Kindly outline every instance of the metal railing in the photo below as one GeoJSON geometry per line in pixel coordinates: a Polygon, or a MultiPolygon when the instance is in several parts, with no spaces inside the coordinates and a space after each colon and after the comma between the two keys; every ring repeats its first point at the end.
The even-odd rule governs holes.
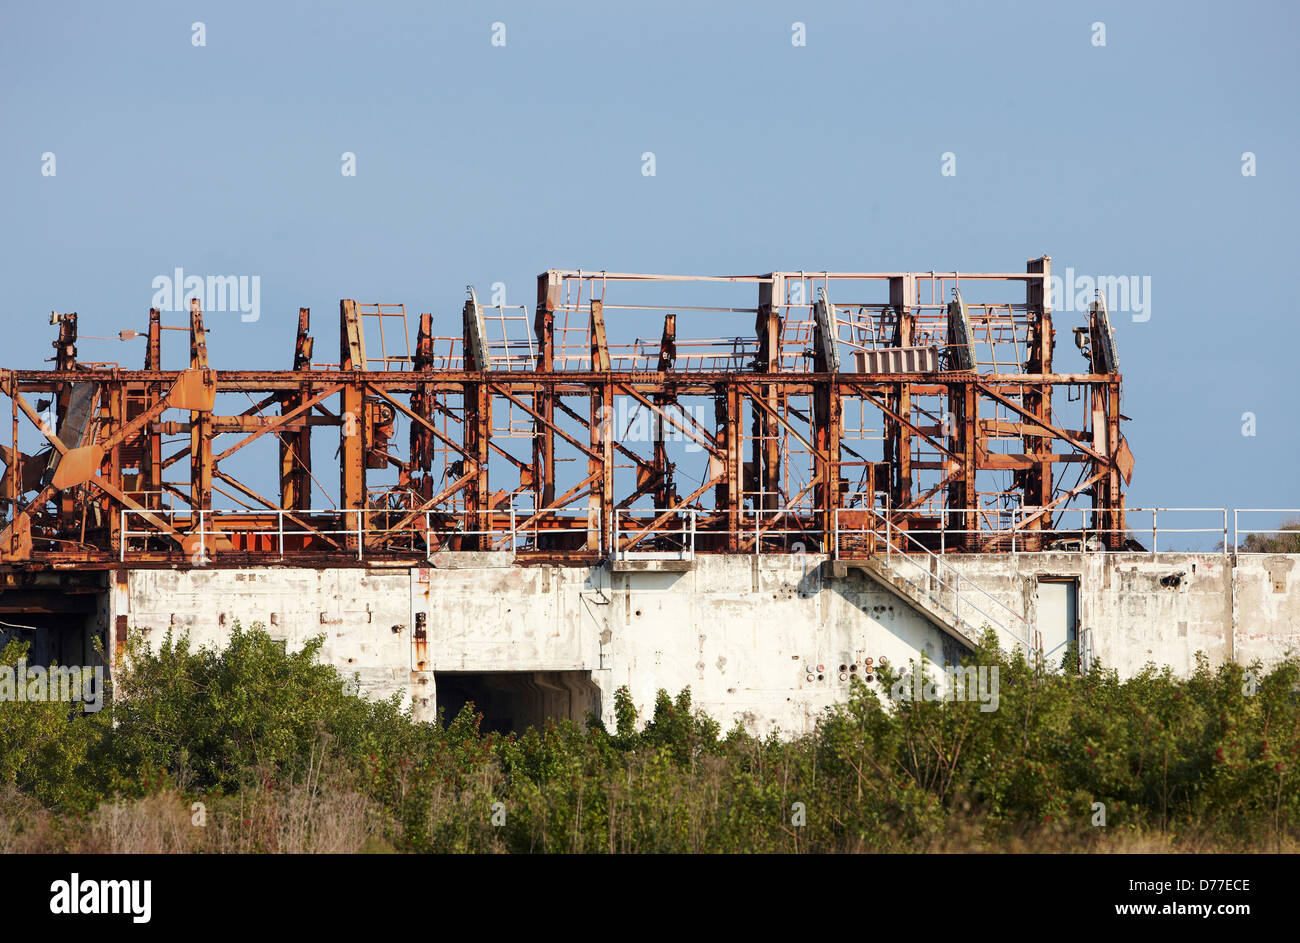
{"type": "Polygon", "coordinates": [[[623,560],[692,560],[695,554],[697,519],[698,510],[691,508],[677,509],[646,508],[634,510],[616,509],[613,514],[612,529],[613,558],[623,560]],[[647,531],[647,527],[664,513],[682,518],[677,526],[647,531]]]}
{"type": "MultiPolygon", "coordinates": [[[[883,542],[886,567],[890,573],[910,586],[932,608],[949,618],[955,627],[972,637],[977,637],[985,623],[1020,645],[1028,652],[1037,652],[1041,646],[1040,637],[1034,625],[907,532],[894,526],[890,517],[876,509],[863,509],[872,515],[868,526],[856,528],[841,528],[839,510],[835,516],[835,556],[839,557],[842,535],[869,536],[869,543],[883,542]]],[[[879,548],[873,546],[874,556],[881,556],[879,548]]]]}
{"type": "MultiPolygon", "coordinates": [[[[281,559],[317,537],[315,549],[334,549],[363,560],[369,552],[435,552],[460,549],[468,542],[477,549],[518,553],[589,549],[594,535],[598,546],[591,552],[629,559],[693,559],[698,550],[701,520],[710,519],[708,549],[718,549],[715,511],[695,508],[638,508],[613,510],[608,531],[565,508],[511,507],[487,511],[410,511],[400,508],[282,510],[122,509],[119,558],[151,552],[146,539],[168,539],[168,529],[205,560],[228,550],[223,539],[240,537],[245,552],[272,552],[281,559]],[[647,533],[649,524],[666,513],[665,523],[647,533]],[[477,525],[467,527],[467,518],[477,515],[477,525]],[[256,547],[254,537],[272,538],[256,547]]],[[[1159,552],[1174,534],[1217,538],[1217,547],[1198,552],[1234,553],[1300,552],[1300,528],[1245,526],[1257,515],[1300,519],[1300,508],[1233,509],[1230,533],[1227,508],[1126,508],[1124,528],[1101,528],[1093,523],[1101,513],[1091,508],[1014,508],[1004,512],[948,510],[949,517],[976,512],[986,528],[910,530],[905,515],[874,507],[841,508],[834,511],[834,530],[824,545],[818,517],[804,508],[742,511],[738,528],[741,552],[755,555],[826,552],[838,557],[842,549],[873,555],[877,536],[884,531],[886,556],[901,543],[937,557],[978,549],[1024,554],[1059,552],[1110,552],[1108,537],[1149,538],[1150,548],[1121,547],[1117,552],[1159,552]],[[1242,549],[1250,537],[1275,538],[1289,535],[1295,537],[1295,547],[1242,549]],[[1194,526],[1168,526],[1172,516],[1201,514],[1194,526]],[[1149,525],[1133,526],[1135,517],[1149,514],[1149,525]],[[1028,526],[1041,511],[1040,526],[1028,526]]]]}
{"type": "Polygon", "coordinates": [[[1249,553],[1288,552],[1300,552],[1300,529],[1293,527],[1289,529],[1277,528],[1241,527],[1241,516],[1259,514],[1282,515],[1300,522],[1300,509],[1276,509],[1246,508],[1248,509],[1233,509],[1233,540],[1232,545],[1236,552],[1249,553]],[[1276,551],[1252,550],[1242,550],[1243,544],[1248,542],[1248,538],[1252,536],[1280,537],[1284,535],[1293,535],[1296,549],[1276,551]]]}
{"type": "Polygon", "coordinates": [[[424,538],[428,554],[466,549],[466,543],[477,543],[479,551],[504,552],[515,554],[546,550],[546,542],[573,544],[567,549],[584,549],[594,532],[599,544],[599,552],[603,552],[605,537],[599,528],[592,528],[584,521],[565,523],[561,517],[566,508],[544,508],[539,512],[533,507],[512,507],[474,512],[458,511],[452,512],[432,510],[424,512],[424,538]],[[478,519],[476,526],[466,526],[466,519],[478,519]]]}
{"type": "Polygon", "coordinates": [[[1159,553],[1160,534],[1185,534],[1212,535],[1220,538],[1220,547],[1227,549],[1228,513],[1227,508],[1149,508],[1135,507],[1122,509],[1126,526],[1122,528],[1106,528],[1089,525],[1089,520],[1107,512],[1078,507],[1045,509],[1030,507],[1013,508],[1010,532],[1011,552],[1050,552],[1054,550],[1104,551],[1108,549],[1105,538],[1114,535],[1151,537],[1150,553],[1159,553]],[[1212,525],[1181,527],[1159,526],[1159,516],[1162,512],[1165,516],[1190,514],[1213,515],[1219,519],[1212,525]],[[1150,519],[1150,527],[1133,526],[1132,516],[1148,515],[1150,519]],[[1079,514],[1077,527],[1065,527],[1071,514],[1079,514]],[[1036,518],[1047,526],[1031,528],[1026,525],[1036,518]],[[1048,544],[1031,550],[1030,545],[1044,543],[1048,544]],[[1077,541],[1078,547],[1070,546],[1077,541]]]}
{"type": "Polygon", "coordinates": [[[343,537],[356,543],[348,552],[355,552],[358,560],[364,559],[364,516],[388,511],[334,509],[300,510],[269,509],[256,512],[256,516],[276,518],[275,528],[243,527],[220,527],[221,518],[248,520],[249,512],[202,510],[196,514],[188,510],[152,509],[122,509],[121,514],[119,558],[126,561],[129,553],[145,553],[148,549],[131,550],[131,538],[180,538],[188,553],[197,561],[210,561],[214,554],[221,552],[220,539],[236,536],[275,536],[277,557],[285,557],[285,538],[301,536],[343,537]],[[133,516],[145,520],[155,518],[165,523],[171,534],[156,527],[146,530],[131,530],[129,524],[133,516]],[[298,523],[304,519],[336,519],[345,524],[350,516],[354,522],[351,526],[331,528],[298,523]]]}
{"type": "Polygon", "coordinates": [[[807,507],[779,509],[774,507],[749,511],[753,521],[745,521],[742,536],[743,544],[754,556],[765,553],[786,554],[809,553],[821,552],[822,539],[818,517],[807,507]]]}
{"type": "MultiPolygon", "coordinates": [[[[717,517],[716,512],[691,508],[672,509],[656,508],[616,509],[613,514],[612,546],[617,559],[692,559],[696,551],[700,516],[717,517]],[[646,527],[664,513],[682,517],[681,524],[664,526],[646,534],[646,527]]],[[[768,509],[741,511],[737,534],[742,553],[750,555],[773,554],[785,555],[826,552],[817,518],[806,508],[768,509]]],[[[709,530],[709,535],[717,536],[717,530],[709,530]]]]}
{"type": "MultiPolygon", "coordinates": [[[[1107,513],[1090,507],[1056,507],[1048,509],[1027,506],[1002,509],[969,509],[935,508],[902,512],[879,509],[892,517],[900,530],[909,516],[954,520],[970,514],[977,517],[981,525],[975,528],[945,527],[914,531],[929,537],[931,548],[942,554],[975,550],[1021,553],[1077,552],[1161,552],[1162,541],[1168,553],[1171,535],[1197,535],[1215,539],[1215,546],[1200,552],[1229,553],[1237,542],[1229,543],[1229,509],[1208,507],[1128,507],[1113,513],[1124,515],[1125,527],[1113,528],[1098,526],[1094,522],[1107,513]],[[1116,535],[1150,546],[1124,546],[1112,551],[1106,539],[1116,535]],[[1190,526],[1178,526],[1187,515],[1196,515],[1190,526]]],[[[1242,532],[1264,534],[1292,533],[1261,528],[1242,532]]],[[[1268,512],[1300,516],[1300,512],[1283,509],[1268,512]]],[[[866,506],[845,511],[866,511],[866,506]]]]}

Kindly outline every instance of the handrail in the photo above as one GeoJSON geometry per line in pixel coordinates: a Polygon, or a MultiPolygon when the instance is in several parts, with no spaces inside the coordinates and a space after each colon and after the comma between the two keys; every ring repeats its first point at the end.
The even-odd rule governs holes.
{"type": "MultiPolygon", "coordinates": [[[[633,559],[649,560],[656,559],[671,559],[692,560],[695,555],[698,510],[694,508],[651,508],[615,508],[612,519],[612,531],[611,556],[618,560],[633,559]],[[670,513],[684,515],[686,519],[679,529],[670,529],[651,532],[654,536],[679,538],[682,546],[676,550],[632,550],[623,548],[622,529],[619,523],[621,517],[625,517],[630,521],[635,513],[645,514],[653,518],[670,513]]],[[[644,528],[629,529],[629,536],[646,533],[644,528]]]]}
{"type": "Polygon", "coordinates": [[[1082,549],[1087,550],[1089,534],[1094,536],[1135,534],[1139,531],[1128,522],[1131,515],[1151,514],[1151,525],[1149,531],[1152,541],[1151,553],[1159,553],[1159,534],[1218,534],[1223,544],[1223,553],[1227,553],[1228,509],[1221,507],[1128,507],[1114,510],[1125,517],[1125,526],[1121,528],[1088,527],[1087,515],[1108,513],[1104,510],[1087,507],[1072,507],[1050,508],[1025,506],[1011,509],[1012,523],[1010,530],[1013,553],[1017,552],[1016,538],[1079,532],[1082,549]],[[1158,521],[1161,512],[1168,514],[1177,513],[1218,514],[1221,519],[1217,527],[1160,527],[1158,521]],[[1026,516],[1046,515],[1048,520],[1054,515],[1079,514],[1080,518],[1078,528],[1049,527],[1038,529],[1024,528],[1020,522],[1026,516]]]}
{"type": "MultiPolygon", "coordinates": [[[[1300,533],[1283,527],[1245,527],[1246,515],[1264,514],[1300,517],[1300,508],[1233,508],[1230,534],[1227,508],[1124,508],[1125,528],[1090,527],[1087,519],[1097,509],[1076,507],[1050,509],[1024,507],[995,511],[991,509],[947,509],[948,514],[979,514],[992,525],[986,529],[941,529],[915,532],[938,545],[933,551],[890,517],[884,530],[904,532],[903,542],[943,559],[953,538],[979,537],[1007,540],[1002,547],[1013,553],[1044,552],[1055,538],[1078,540],[1084,552],[1107,551],[1100,536],[1143,533],[1128,522],[1138,514],[1151,514],[1151,554],[1157,554],[1161,534],[1219,534],[1221,543],[1214,553],[1267,552],[1241,550],[1242,542],[1248,535],[1277,536],[1300,533]],[[1158,516],[1180,513],[1216,514],[1221,522],[1211,527],[1161,527],[1158,516]],[[1042,522],[1054,526],[1034,528],[1021,526],[1025,516],[1045,513],[1052,517],[1042,522]],[[1079,526],[1068,529],[1059,517],[1080,514],[1079,526]]],[[[160,528],[130,529],[130,521],[136,518],[182,522],[186,535],[197,537],[200,551],[206,554],[214,528],[226,519],[275,517],[275,527],[237,527],[241,533],[274,535],[278,557],[286,554],[286,537],[314,533],[322,536],[355,538],[361,544],[393,535],[422,532],[417,524],[393,529],[367,526],[377,514],[405,516],[403,508],[246,509],[200,510],[173,508],[122,508],[118,557],[125,563],[132,538],[165,535],[160,528]],[[295,519],[338,520],[342,529],[312,527],[295,519]]],[[[424,537],[428,545],[449,532],[487,539],[497,549],[516,550],[543,535],[597,531],[584,521],[570,526],[539,526],[544,519],[564,513],[562,508],[511,507],[470,512],[460,509],[422,511],[424,537]],[[490,519],[479,529],[458,520],[456,527],[432,526],[435,515],[460,519],[471,513],[490,519]]],[[[742,509],[739,526],[743,550],[754,554],[798,552],[795,540],[806,536],[823,551],[837,556],[840,548],[840,512],[870,512],[877,520],[898,512],[867,506],[835,508],[833,532],[823,535],[819,515],[807,507],[742,509]]],[[[680,535],[683,547],[672,552],[694,557],[699,516],[711,517],[719,512],[694,507],[613,509],[599,528],[601,553],[627,554],[621,548],[622,521],[640,514],[659,515],[670,511],[684,521],[682,527],[656,531],[662,535],[680,535]]],[[[364,559],[365,547],[357,546],[358,559],[364,559]]]]}
{"type": "Polygon", "coordinates": [[[1242,535],[1264,535],[1277,536],[1285,534],[1293,534],[1300,535],[1295,529],[1240,528],[1239,515],[1243,514],[1264,513],[1293,515],[1300,518],[1300,509],[1292,508],[1233,508],[1233,539],[1232,544],[1233,552],[1264,553],[1269,551],[1241,551],[1242,535]]]}
{"type": "Polygon", "coordinates": [[[245,518],[251,515],[276,517],[276,529],[238,529],[239,533],[255,535],[277,535],[278,556],[283,558],[285,552],[284,541],[285,535],[347,536],[356,538],[357,559],[362,561],[364,549],[364,515],[379,513],[395,513],[386,509],[283,509],[269,508],[252,511],[239,511],[172,509],[123,508],[120,513],[119,560],[126,562],[129,542],[132,537],[160,536],[159,530],[130,530],[128,521],[131,515],[146,518],[152,517],[174,522],[180,519],[190,526],[179,531],[181,536],[199,538],[195,554],[200,560],[209,560],[209,538],[232,532],[218,529],[222,515],[245,518]],[[347,515],[356,515],[356,526],[343,529],[325,529],[310,527],[285,530],[285,519],[315,516],[337,516],[345,523],[347,515]]]}
{"type": "MultiPolygon", "coordinates": [[[[1039,646],[1035,643],[1038,631],[1034,625],[927,547],[906,531],[894,527],[891,518],[874,508],[867,508],[876,519],[884,523],[883,540],[885,544],[887,565],[893,570],[893,555],[896,551],[910,564],[919,567],[905,547],[896,545],[891,537],[892,533],[900,533],[922,553],[934,561],[934,568],[951,575],[951,583],[928,568],[924,571],[927,583],[923,592],[938,608],[951,612],[957,625],[974,625],[969,619],[963,619],[961,615],[963,582],[968,589],[966,605],[985,618],[995,630],[1000,630],[1025,647],[1026,651],[1036,652],[1039,646]],[[972,589],[1006,614],[1000,619],[970,600],[969,591],[972,589]],[[928,584],[931,578],[954,595],[954,608],[950,608],[944,603],[941,595],[931,592],[928,584]]],[[[838,509],[835,516],[836,550],[838,555],[839,514],[838,509]]],[[[880,535],[879,529],[873,529],[874,534],[880,535]]],[[[900,574],[900,578],[912,582],[900,574]]]]}

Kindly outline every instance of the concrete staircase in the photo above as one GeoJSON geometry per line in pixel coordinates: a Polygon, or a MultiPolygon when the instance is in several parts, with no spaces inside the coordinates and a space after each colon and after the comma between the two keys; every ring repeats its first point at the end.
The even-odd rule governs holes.
{"type": "Polygon", "coordinates": [[[844,579],[852,569],[863,573],[966,647],[972,649],[987,627],[994,630],[1002,647],[1009,650],[1018,646],[1029,654],[1039,649],[1036,627],[906,532],[893,527],[887,518],[873,510],[881,526],[876,532],[875,552],[856,559],[836,558],[826,561],[826,576],[844,579]]]}

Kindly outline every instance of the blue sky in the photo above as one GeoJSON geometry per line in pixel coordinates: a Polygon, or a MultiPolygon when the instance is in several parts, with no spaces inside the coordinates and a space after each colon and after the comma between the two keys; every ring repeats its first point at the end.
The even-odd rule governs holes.
{"type": "MultiPolygon", "coordinates": [[[[451,334],[467,284],[507,283],[510,302],[533,305],[535,274],[549,267],[702,274],[805,270],[1022,271],[1026,258],[1049,253],[1057,272],[1151,276],[1151,320],[1117,319],[1128,435],[1137,459],[1130,505],[1300,507],[1295,377],[1300,335],[1290,274],[1298,253],[1297,10],[1286,3],[835,4],[803,1],[774,3],[537,4],[6,3],[0,14],[0,313],[5,329],[3,366],[29,368],[50,355],[49,311],[79,311],[83,336],[143,327],[155,276],[172,272],[260,274],[262,319],[210,319],[212,362],[221,368],[287,367],[299,304],[314,308],[320,351],[332,351],[338,298],[406,302],[409,311],[431,310],[451,334]],[[356,177],[339,173],[343,151],[357,155],[356,177]],[[942,153],[956,154],[957,176],[940,175],[942,153]],[[656,153],[656,176],[641,175],[642,152],[656,153]],[[793,22],[806,24],[807,46],[791,45],[793,22]],[[492,46],[492,23],[506,23],[506,46],[492,46]],[[1257,435],[1242,436],[1242,413],[1256,414],[1257,435]],[[206,47],[191,45],[193,22],[205,23],[206,47]],[[1242,176],[1244,151],[1256,154],[1257,176],[1242,176]],[[56,154],[56,176],[41,175],[45,152],[56,154]],[[1092,23],[1105,23],[1106,46],[1094,47],[1092,23]]],[[[84,341],[81,358],[139,363],[141,344],[84,341]]],[[[1075,359],[1068,328],[1081,320],[1058,317],[1058,355],[1075,359]]]]}

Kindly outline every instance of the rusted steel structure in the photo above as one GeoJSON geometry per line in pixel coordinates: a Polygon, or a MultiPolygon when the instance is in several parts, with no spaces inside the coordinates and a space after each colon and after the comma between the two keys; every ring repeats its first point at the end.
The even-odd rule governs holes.
{"type": "Polygon", "coordinates": [[[1133,460],[1121,431],[1119,367],[1111,325],[1100,298],[1073,331],[1082,359],[1077,369],[1060,373],[1049,297],[1050,259],[1031,259],[1024,273],[781,273],[731,277],[680,277],[551,270],[539,276],[535,310],[481,305],[472,289],[454,329],[435,335],[442,319],[420,314],[412,342],[403,305],[340,303],[338,361],[317,362],[309,309],[300,308],[289,370],[219,370],[209,363],[203,313],[193,301],[187,325],[168,325],[151,309],[141,369],[78,360],[76,314],[55,315],[54,369],[0,371],[0,390],[12,405],[12,435],[2,454],[0,564],[11,570],[140,566],[407,564],[451,550],[509,553],[515,562],[572,562],[717,552],[822,552],[850,556],[873,553],[883,525],[919,543],[974,552],[1039,547],[1071,537],[1059,524],[1062,508],[1091,507],[1091,532],[1114,548],[1126,540],[1123,491],[1133,460]],[[165,330],[188,334],[188,367],[162,369],[165,330]],[[690,326],[737,321],[744,326],[735,335],[700,337],[690,326]]]}

